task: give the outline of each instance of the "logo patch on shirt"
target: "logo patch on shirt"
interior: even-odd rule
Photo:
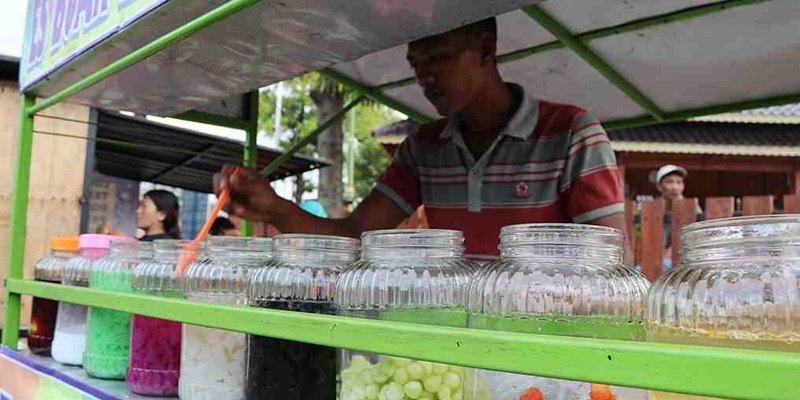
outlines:
[[[516,185],[516,197],[519,198],[526,198],[530,197],[529,190],[528,192],[529,187],[527,183],[523,182],[521,182]]]

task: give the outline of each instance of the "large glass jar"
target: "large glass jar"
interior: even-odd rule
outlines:
[[[99,378],[121,380],[125,378],[128,363],[130,339],[130,313],[95,307],[88,307],[88,330],[84,363],[84,368],[88,375]],[[152,243],[131,240],[111,241],[109,255],[94,262],[90,271],[88,280],[90,288],[121,293],[130,293],[132,269],[138,264],[153,257]]]
[[[52,355],[53,359],[63,364],[76,365],[82,365],[85,348],[87,327],[87,307],[82,305],[60,302],[59,307],[55,333],[52,345]],[[88,273],[93,262],[107,255],[111,240],[121,240],[125,237],[94,234],[84,234],[79,237],[79,255],[68,260],[63,269],[62,276],[62,284],[66,285],[88,287]]]
[[[483,268],[470,282],[468,312],[468,327],[515,332],[640,341],[644,339],[644,327],[642,318],[644,295],[643,291],[644,281],[641,277],[623,266],[623,234],[616,229],[589,225],[567,224],[528,224],[504,227],[501,231],[501,259]],[[609,387],[601,385],[486,371],[475,371],[480,378],[474,381],[484,383],[494,400],[509,400],[518,398],[525,393],[540,392],[545,399],[583,400],[596,397],[601,394],[627,399],[646,398],[645,391]]]
[[[356,260],[358,256],[358,240],[349,238],[313,235],[279,235],[274,240],[274,260],[253,273],[248,285],[248,302],[251,307],[256,307],[326,314],[333,314],[333,296],[336,279],[344,266]],[[254,335],[249,335],[248,340],[248,362],[246,386],[246,399],[280,399],[285,400],[330,399],[336,396],[336,349],[317,345]]]
[[[797,288],[800,275],[800,215],[774,215],[713,220],[695,223],[684,227],[681,234],[681,263],[662,276],[654,283],[648,296],[646,316],[649,341],[794,352],[800,352],[800,295]],[[651,392],[651,400],[701,399],[701,397]]]
[[[50,355],[51,348],[57,319],[58,302],[53,300],[33,296],[32,309],[28,345],[32,353],[42,355]],[[70,258],[77,256],[79,248],[79,237],[51,237],[50,242],[50,254],[38,260],[34,268],[34,278],[38,281],[54,283],[61,283],[63,267]]]
[[[335,305],[340,315],[375,319],[462,327],[466,326],[466,307],[467,284],[478,265],[463,258],[463,235],[460,231],[436,230],[386,230],[363,233],[361,260],[347,267],[336,284]],[[465,393],[465,368],[446,365],[343,350],[340,361],[340,392],[338,398],[343,400],[423,398],[447,400],[453,398],[473,398]]]
[[[133,315],[131,321],[131,338],[129,364],[126,379],[129,389],[134,393],[152,396],[173,396],[178,394],[178,384],[180,372],[181,337],[182,323],[139,315]],[[137,293],[173,298],[184,298],[177,281],[177,269],[179,257],[184,256],[196,258],[205,248],[204,243],[193,247],[188,240],[155,240],[153,244],[154,250],[154,259],[139,264],[134,268],[132,276],[132,290]]]
[[[245,399],[246,337],[243,333],[184,324],[183,329],[179,390],[179,397],[184,400],[215,400],[219,399],[240,400]],[[226,237],[214,236],[208,240],[208,247],[202,260],[192,263],[180,282],[189,301],[229,305],[246,305],[246,287],[250,274],[270,260],[272,253],[272,239],[266,238]]]

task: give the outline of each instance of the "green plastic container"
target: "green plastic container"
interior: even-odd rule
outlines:
[[[123,312],[94,307],[90,307],[88,315],[88,328],[86,347],[84,358],[84,368],[88,375],[98,378],[124,380],[128,363],[130,340],[130,324],[131,314]],[[152,243],[129,240],[112,241],[109,255],[94,262],[89,273],[89,288],[122,293],[131,293],[132,268],[139,263],[152,257]]]

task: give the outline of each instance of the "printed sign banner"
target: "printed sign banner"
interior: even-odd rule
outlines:
[[[63,65],[94,45],[109,37],[168,0],[29,0],[25,35],[20,72],[20,85],[23,91],[44,76]]]

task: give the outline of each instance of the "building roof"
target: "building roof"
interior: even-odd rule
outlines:
[[[212,192],[212,177],[225,163],[240,164],[243,152],[241,142],[209,135],[148,120],[141,117],[128,117],[115,112],[99,111],[97,125],[97,140],[95,150],[95,167],[101,174],[139,181],[147,181],[200,192]],[[295,155],[268,177],[271,181],[329,165],[311,157]],[[262,169],[284,152],[259,145],[258,168]]]
[[[382,126],[372,130],[372,134],[380,144],[399,144],[409,135],[415,132],[421,124],[410,119],[400,121]]]
[[[667,153],[747,155],[758,156],[785,156],[800,157],[800,125],[760,123],[737,123],[688,121],[684,122],[670,123],[627,129],[608,132],[615,151]]]
[[[692,121],[707,122],[747,123],[782,124],[796,124],[800,125],[800,104],[790,104],[788,105],[776,106],[765,108],[749,110],[733,113],[728,113],[702,117],[692,119]]]

